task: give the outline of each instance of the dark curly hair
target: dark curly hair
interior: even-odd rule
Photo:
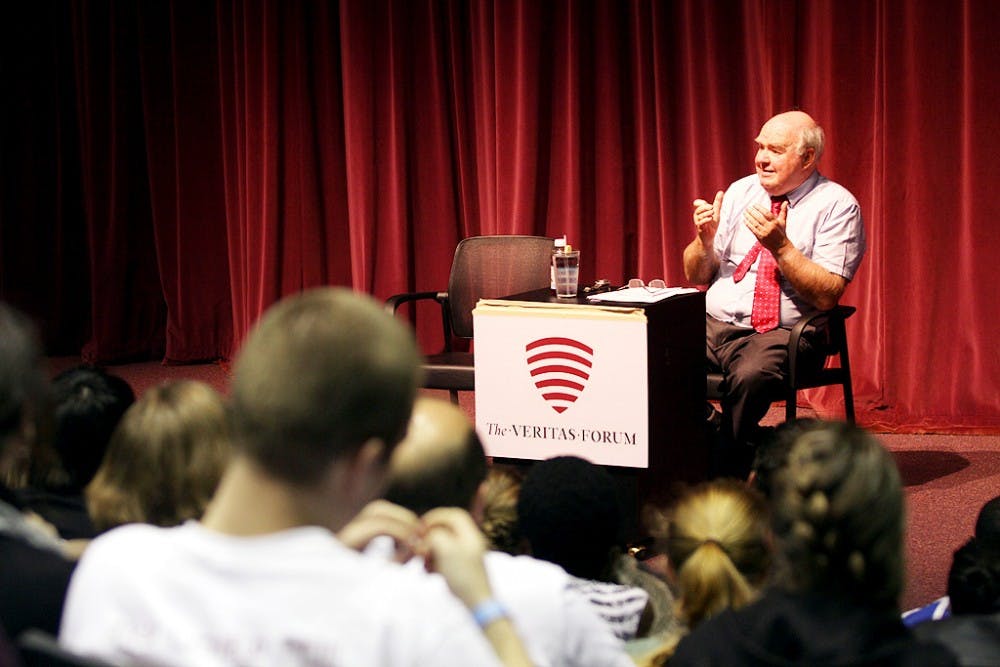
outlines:
[[[974,537],[955,551],[948,578],[947,590],[953,614],[992,614],[1000,611],[1000,553],[980,539]]]
[[[623,550],[623,511],[614,478],[603,468],[578,457],[562,456],[535,463],[525,477],[521,488],[517,509],[522,534],[527,540],[535,557],[558,564],[572,575],[591,580],[612,581],[611,569],[615,555]]]

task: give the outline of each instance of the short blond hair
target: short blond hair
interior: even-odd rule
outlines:
[[[372,299],[343,288],[316,288],[284,299],[268,310],[245,342],[234,367],[232,411],[236,447],[275,478],[294,484],[307,486],[318,481],[334,460],[352,454],[372,438],[383,442],[387,454],[404,436],[419,382],[421,357],[411,330],[390,315]]]

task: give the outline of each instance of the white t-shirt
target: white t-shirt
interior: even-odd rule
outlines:
[[[539,667],[551,666],[578,667],[630,667],[634,664],[628,656],[622,641],[618,639],[584,596],[571,588],[571,577],[557,565],[526,556],[515,557],[501,552],[489,552],[485,559],[486,570],[495,596],[506,608],[534,663]]]
[[[427,577],[392,564],[366,558],[340,544],[330,532],[318,527],[304,527],[259,537],[233,537],[208,530],[194,521],[180,527],[166,529],[143,525],[124,526],[98,538],[88,547],[71,581],[63,615],[59,640],[69,649],[119,664],[172,665],[187,667],[241,666],[284,667],[440,665],[498,665],[498,660],[466,609],[453,597]]]
[[[484,564],[494,596],[506,609],[535,667],[632,667],[634,663],[629,658],[623,641],[618,638],[590,600],[576,590],[578,581],[557,565],[527,556],[513,556],[506,553],[493,551],[486,554]],[[390,559],[395,549],[391,537],[379,537],[371,543],[365,553],[367,557],[384,560]],[[406,564],[406,568],[422,572],[424,567],[423,559],[415,558]],[[442,578],[435,576],[435,580],[443,589],[447,586]]]

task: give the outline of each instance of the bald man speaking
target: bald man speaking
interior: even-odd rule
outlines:
[[[726,375],[720,432],[723,467],[719,472],[744,474],[759,435],[759,422],[781,390],[787,370],[787,345],[791,328],[800,317],[835,307],[865,252],[865,236],[859,203],[847,189],[819,174],[817,166],[824,149],[824,131],[807,113],[791,110],[768,119],[756,137],[755,172],[714,195],[713,201],[698,199],[693,202],[693,219],[697,233],[682,255],[685,273],[690,282],[710,285],[706,297],[706,349],[709,369]],[[824,362],[825,331],[812,331],[803,336],[799,356],[816,366]]]

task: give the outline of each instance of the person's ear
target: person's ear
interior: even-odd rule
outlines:
[[[815,149],[811,148],[807,148],[806,153],[803,160],[803,167],[806,168],[813,166],[815,159],[816,154]]]

